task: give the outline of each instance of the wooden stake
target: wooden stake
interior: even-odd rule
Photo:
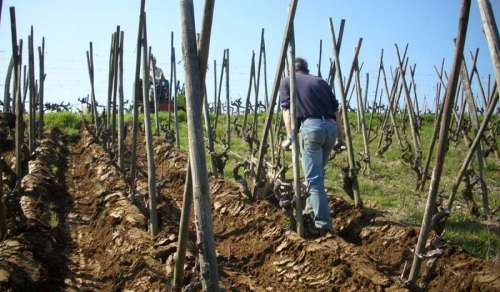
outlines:
[[[197,51],[196,30],[195,25],[193,0],[181,0],[181,19],[182,53],[184,61],[186,88],[185,86],[186,97],[189,143],[189,162],[192,172],[193,193],[199,252],[200,270],[203,290],[208,291],[219,291],[219,278],[217,260],[215,250],[215,239],[214,239],[209,188],[205,154],[202,122],[200,118],[201,114],[200,79],[200,68]]]
[[[278,96],[279,86],[286,59],[286,53],[289,39],[296,11],[298,0],[291,0],[291,4],[289,5],[288,16],[283,40],[280,51],[280,55],[273,86],[270,104],[267,108],[267,113],[262,134],[257,163],[257,168],[251,192],[253,199],[256,199],[256,193],[258,188],[257,183],[260,179],[261,173],[261,168],[266,152],[263,150],[267,149],[267,145],[266,141],[268,140],[269,131],[271,124],[277,97]]]
[[[149,104],[148,90],[149,80],[149,70],[147,46],[147,36],[146,13],[143,11],[143,32],[142,55],[143,89],[142,87],[143,93],[144,117],[144,125],[146,144],[148,167],[148,185],[149,197],[150,219],[150,228],[151,236],[156,236],[158,232],[158,225],[156,205],[156,176],[153,146],[150,113],[148,104]]]
[[[451,84],[447,88],[442,122],[439,137],[440,139],[436,156],[435,164],[433,173],[433,177],[429,191],[428,199],[420,232],[408,281],[414,285],[420,271],[421,261],[420,255],[424,253],[427,240],[430,229],[430,225],[435,209],[435,205],[445,157],[448,144],[448,135],[454,103],[455,92],[458,82],[461,59],[463,55],[463,50],[465,42],[468,23],[471,0],[463,0],[460,16],[458,35],[450,79]]]
[[[329,18],[329,23],[334,53],[336,70],[338,79],[340,95],[340,99],[342,108],[342,114],[344,129],[345,137],[347,146],[349,166],[351,172],[349,175],[351,180],[354,197],[355,205],[361,207],[363,206],[359,190],[359,186],[357,176],[356,166],[354,158],[354,153],[350,131],[347,107],[345,96],[347,92],[342,81],[342,74],[340,65],[339,60],[339,56],[338,47],[336,41],[335,34],[331,18]],[[359,53],[359,50],[357,50],[354,59],[355,61],[357,58],[357,53]],[[357,47],[359,48],[361,44],[361,38]],[[351,66],[351,72],[352,72],[354,66]]]
[[[131,155],[130,176],[132,188],[130,191],[135,191],[135,175],[136,163],[137,141],[137,134],[139,126],[139,108],[138,110],[141,93],[140,90],[140,71],[141,53],[143,33],[143,27],[144,19],[143,14],[145,6],[145,0],[141,0],[139,24],[137,40],[136,47],[136,62],[134,82],[133,103],[133,128],[132,132]]]
[[[45,77],[46,77],[44,69],[44,60],[45,44],[45,40],[43,36],[42,41],[42,47],[38,46],[39,58],[39,87],[38,96],[39,112],[38,135],[38,140],[42,140],[43,136],[44,118],[44,89]]]
[[[125,168],[124,156],[125,148],[125,142],[124,144],[125,136],[124,113],[124,103],[123,80],[123,56],[124,48],[123,50],[124,38],[124,32],[121,30],[120,35],[118,54],[119,55],[118,62],[118,73],[117,71],[118,79],[118,96],[119,100],[118,105],[119,106],[118,111],[119,115],[118,120],[119,120],[118,127],[118,139],[119,161],[119,165],[121,169]]]
[[[301,195],[300,167],[298,130],[297,115],[296,97],[295,54],[295,43],[293,25],[292,23],[289,47],[290,47],[290,60],[291,58],[290,67],[290,110],[292,137],[292,160],[293,166],[294,188],[295,210],[295,216],[297,228],[297,233],[303,238],[305,229],[303,221],[302,211],[303,209]]]

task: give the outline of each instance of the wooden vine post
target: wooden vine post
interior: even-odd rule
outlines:
[[[13,109],[11,109],[11,96],[10,91],[11,83],[11,79],[14,68],[14,61],[12,56],[7,69],[5,81],[4,86],[4,104],[3,111],[6,112],[13,112]],[[13,101],[16,98],[12,98]]]
[[[355,205],[360,207],[364,206],[360,196],[359,187],[356,170],[356,166],[354,158],[354,153],[350,131],[348,116],[348,111],[345,96],[347,92],[348,86],[344,89],[343,79],[339,59],[339,53],[336,39],[331,17],[329,19],[329,23],[330,29],[335,60],[336,71],[338,79],[340,96],[340,100],[342,108],[342,116],[344,128],[345,138],[347,146],[350,175],[351,185],[354,197]],[[357,60],[357,55],[355,55],[354,60]],[[359,48],[361,44],[359,42],[357,48]],[[359,49],[355,51],[359,54]],[[352,70],[354,67],[352,65]],[[349,81],[347,84],[349,85]]]
[[[267,149],[267,143],[264,142],[268,140],[270,127],[272,123],[272,118],[278,94],[282,73],[284,68],[288,44],[297,6],[298,0],[291,0],[291,4],[289,6],[288,16],[283,39],[280,51],[280,55],[273,86],[271,99],[266,111],[267,112],[261,139],[260,138],[261,143],[259,147],[259,152],[258,156],[256,174],[253,182],[251,194],[253,199],[256,199],[257,195],[258,183],[262,174],[261,166],[264,160],[265,153],[265,149]]]
[[[131,192],[135,190],[135,179],[136,163],[137,141],[137,136],[139,125],[139,108],[139,99],[141,95],[139,81],[140,77],[140,73],[141,51],[142,45],[143,27],[144,19],[143,14],[145,6],[145,0],[141,0],[140,11],[140,16],[138,33],[136,47],[136,67],[134,81],[133,104],[133,119],[132,140],[131,147],[130,182],[132,186]]]
[[[118,56],[118,100],[119,98],[118,107],[119,105],[118,114],[119,114],[118,121],[118,140],[119,162],[119,167],[124,170],[125,164],[124,160],[125,144],[124,142],[125,138],[124,111],[124,103],[123,80],[123,51],[124,37],[124,33],[122,30],[120,33]]]
[[[418,129],[416,123],[415,112],[412,103],[410,95],[410,89],[408,88],[405,76],[405,68],[403,68],[402,60],[400,56],[399,51],[397,44],[395,44],[396,54],[398,61],[399,67],[401,74],[401,81],[403,88],[406,100],[406,105],[410,123],[412,133],[412,137],[415,150],[414,168],[421,174],[421,166],[422,152],[420,146],[418,133]],[[418,176],[418,180],[422,179]]]
[[[230,98],[229,73],[229,49],[226,49],[226,60],[225,64],[226,78],[226,126],[226,139],[227,145],[230,149],[231,141],[231,126],[230,128],[231,122]]]
[[[300,152],[298,135],[297,110],[296,96],[297,92],[296,88],[295,45],[293,23],[292,24],[289,46],[291,63],[290,68],[290,118],[292,134],[292,156],[294,185],[295,213],[295,217],[297,225],[297,233],[303,238],[305,229],[303,221],[302,211],[303,209],[301,197],[300,162],[299,154]]]
[[[462,83],[463,89],[469,110],[470,119],[474,136],[479,135],[479,120],[477,114],[477,108],[474,99],[473,93],[471,87],[471,81],[468,76],[466,64],[464,58],[462,58],[460,72],[460,78]],[[476,149],[476,156],[478,164],[479,176],[479,182],[481,189],[481,193],[483,205],[483,209],[486,215],[489,215],[490,209],[488,199],[488,192],[486,183],[485,178],[484,151],[482,146],[480,143]],[[459,115],[463,117],[463,114]]]
[[[174,77],[174,81],[176,84],[174,92],[174,119],[176,136],[177,148],[180,149],[180,145],[178,115],[178,98],[177,83],[176,70],[175,53],[175,49],[173,46],[173,38],[172,40],[172,57],[174,61],[172,64],[173,68]],[[169,116],[171,112],[169,109]]]
[[[484,29],[493,65],[496,79],[497,86],[500,84],[500,40],[498,28],[493,12],[490,1],[478,0],[481,15],[483,23]],[[490,106],[496,105],[498,101],[500,93],[497,88],[496,94],[494,93],[493,97],[490,101]],[[496,149],[496,154],[498,159],[498,149]]]
[[[21,146],[23,143],[24,132],[23,109],[23,105],[21,101],[20,72],[21,63],[21,59],[20,50],[17,44],[16,18],[15,13],[15,7],[10,7],[11,32],[12,38],[12,51],[14,63],[14,92],[13,97],[16,101],[16,105],[14,109],[15,110],[16,118],[15,139],[16,169],[17,182],[16,183],[17,195],[20,197],[22,194],[21,182],[22,178],[22,163],[21,159],[22,155]]]
[[[360,70],[358,65],[358,61],[356,59],[355,72],[355,85],[358,107],[358,114],[359,120],[360,130],[362,134],[364,142],[364,153],[362,153],[362,159],[361,159],[364,163],[364,168],[363,173],[366,171],[368,175],[371,175],[372,170],[370,161],[369,140],[367,135],[367,131],[365,117],[365,106],[363,101],[360,80]],[[368,85],[365,89],[365,95],[368,91]],[[368,73],[367,72],[367,83],[369,79]],[[360,47],[356,47],[356,51],[360,49]]]
[[[97,110],[97,105],[95,97],[94,75],[93,53],[93,49],[92,42],[90,42],[90,49],[87,53],[87,60],[89,73],[91,88],[91,109],[92,123],[94,123],[96,130],[99,129],[99,122]]]
[[[36,95],[37,97],[35,86],[35,74],[34,70],[35,66],[34,61],[34,35],[33,26],[31,26],[31,33],[28,37],[28,45],[29,79],[29,104],[28,108],[29,118],[29,144],[28,142],[30,154],[35,151],[36,139],[36,119],[35,115],[36,109]]]
[[[111,110],[113,90],[114,71],[115,65],[114,67],[115,59],[114,57],[115,53],[115,46],[116,40],[118,36],[114,32],[111,37],[109,57],[108,80],[108,90],[107,94],[106,113],[105,119],[106,127],[105,127],[109,134],[105,136],[106,141],[101,141],[104,143],[103,147],[109,147],[108,143],[109,141],[109,135],[111,132]]]
[[[255,72],[255,53],[252,49],[252,54],[249,78],[249,84],[248,88],[247,97],[245,103],[244,115],[243,122],[242,126],[241,137],[244,137],[245,131],[246,133],[247,119],[249,114],[250,100],[251,93],[252,87],[252,76],[254,76]],[[257,108],[255,107],[257,106],[255,103],[254,107],[255,113]]]
[[[182,48],[184,63],[186,85],[185,89],[186,97],[189,142],[189,163],[192,172],[193,194],[198,246],[200,250],[199,254],[200,268],[200,273],[202,276],[202,287],[204,291],[219,291],[219,277],[217,259],[215,251],[215,243],[211,211],[210,195],[206,165],[202,120],[199,118],[202,113],[201,109],[202,105],[201,100],[200,66],[198,58],[198,49],[196,39],[196,33],[193,2],[192,0],[181,0],[181,24]]]
[[[120,35],[121,33],[120,26],[117,26],[117,30],[115,34],[114,51],[113,57],[114,61],[113,72],[113,91],[111,111],[111,116],[107,118],[111,120],[111,124],[110,141],[110,145],[115,145],[117,137],[117,116],[118,104],[117,100],[118,90],[118,74],[120,42]]]
[[[42,140],[43,135],[44,119],[44,85],[45,77],[44,64],[44,60],[45,54],[44,56],[45,48],[45,40],[43,36],[42,41],[42,47],[38,46],[39,60],[39,87],[38,98],[39,110],[38,133],[38,140]]]
[[[430,187],[424,216],[417,244],[414,252],[414,256],[408,280],[410,285],[415,285],[420,269],[422,259],[421,257],[425,250],[427,240],[430,229],[431,220],[435,210],[436,200],[444,162],[448,145],[448,136],[454,104],[455,94],[457,87],[467,30],[471,0],[463,0],[461,9],[459,26],[452,68],[450,72],[450,83],[447,88],[445,96],[445,103],[442,121],[439,136],[440,138],[434,166],[433,176]]]
[[[158,96],[159,92],[157,92],[156,87],[157,87],[156,74],[156,70],[152,69],[150,69],[150,73],[152,70],[153,76],[152,75],[153,87],[153,98],[154,106],[155,128],[155,135],[159,137],[160,133],[159,111],[159,105]],[[149,48],[148,61],[150,68],[154,65],[152,63],[153,57],[151,45]],[[149,103],[148,101],[148,106],[144,106],[145,110],[149,110]],[[149,74],[148,72],[148,76],[149,78]]]
[[[188,165],[186,175],[186,179],[184,191],[183,203],[180,223],[175,265],[173,286],[176,291],[180,291],[183,277],[186,250],[188,239],[189,224],[191,204],[193,203],[193,184],[191,167],[188,157]],[[214,4],[216,0],[205,0],[202,22],[202,29],[198,44],[198,53],[200,81],[200,93],[204,100],[205,121],[208,133],[209,144],[211,140],[213,150],[213,141],[211,137],[210,122],[208,112],[207,94],[205,84],[207,66],[210,44],[211,30],[213,19]],[[213,164],[212,168],[216,168]],[[211,162],[214,162],[213,157]]]
[[[148,56],[146,15],[143,11],[143,35],[142,52],[143,92],[143,105],[145,106],[144,113],[144,123],[147,155],[148,167],[148,183],[149,199],[151,236],[156,236],[158,232],[158,225],[156,205],[156,176],[153,146],[153,138],[151,126],[150,113],[148,105],[149,103],[148,89],[149,81],[149,71]]]

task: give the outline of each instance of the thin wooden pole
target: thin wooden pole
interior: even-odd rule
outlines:
[[[188,124],[189,146],[189,162],[192,172],[192,176],[194,204],[195,215],[199,248],[200,273],[202,276],[202,289],[208,291],[219,291],[219,280],[218,267],[215,249],[215,243],[211,211],[210,195],[204,146],[203,127],[200,117],[202,113],[201,111],[200,80],[200,68],[198,56],[198,49],[196,39],[196,32],[194,16],[193,0],[181,0],[181,22],[182,50],[185,62],[184,62],[186,86],[185,88]]]
[[[6,112],[10,112],[14,110],[14,108],[11,109],[11,98],[13,102],[15,98],[16,97],[11,96],[10,92],[11,84],[11,78],[13,74],[14,66],[14,61],[12,56],[11,59],[9,63],[4,84],[4,104],[3,111]]]
[[[279,89],[279,86],[286,59],[286,53],[291,30],[292,28],[298,1],[299,0],[291,0],[291,4],[289,5],[288,16],[284,36],[281,47],[279,60],[274,82],[270,104],[267,108],[267,113],[262,134],[261,143],[259,147],[259,153],[257,163],[257,169],[252,188],[252,195],[253,199],[256,199],[256,194],[258,187],[258,181],[260,180],[261,172],[261,167],[264,159],[265,153],[264,149],[267,149],[267,145],[266,141],[268,140],[269,132],[275,107]]]
[[[148,167],[148,186],[149,196],[150,218],[150,228],[151,236],[156,236],[158,232],[158,225],[156,205],[156,169],[154,160],[153,141],[151,126],[150,113],[148,105],[149,99],[148,95],[149,75],[149,71],[147,37],[146,12],[143,12],[144,23],[143,24],[143,41],[142,52],[143,92],[143,104],[145,105],[144,114],[144,122]]]
[[[479,136],[479,120],[477,114],[477,108],[473,96],[470,80],[468,76],[466,64],[463,57],[461,61],[462,64],[460,70],[460,76],[467,103],[469,110],[469,114],[473,132],[474,136]],[[488,192],[486,183],[485,178],[484,151],[480,142],[477,148],[476,146],[476,156],[478,164],[479,174],[479,181],[481,190],[481,194],[483,203],[483,209],[485,214],[488,215],[490,214],[490,209],[488,199]],[[458,182],[460,183],[462,177],[458,177]],[[453,190],[456,191],[455,184]],[[462,118],[463,114],[462,112],[461,116]]]
[[[176,96],[177,90],[176,81],[174,78],[174,68],[176,68],[175,59],[175,50],[173,41],[174,37],[174,34],[172,30],[171,35],[171,48],[170,69],[170,78],[169,87],[170,85],[169,94],[170,96],[168,100],[168,105],[169,111],[168,116],[167,129],[170,130],[171,128],[171,112],[172,100],[174,100],[178,97]]]
[[[358,111],[358,115],[360,118],[360,130],[362,134],[364,142],[364,149],[363,158],[364,168],[363,173],[367,172],[368,175],[371,175],[372,170],[370,160],[369,139],[367,135],[366,123],[365,118],[365,108],[364,103],[362,100],[362,96],[359,72],[358,67],[355,70],[355,84],[357,92]],[[365,95],[368,90],[368,83],[365,90]],[[369,78],[368,72],[366,77],[367,83]],[[358,49],[360,48],[355,48]]]
[[[252,49],[252,54],[249,78],[249,84],[247,93],[247,97],[245,103],[244,115],[242,129],[242,138],[244,134],[246,129],[247,119],[249,112],[250,103],[250,99],[252,88],[252,74],[255,74],[255,53]],[[255,112],[257,108],[257,104],[254,105]]]
[[[117,111],[118,107],[117,103],[118,87],[118,69],[120,42],[120,26],[117,26],[117,30],[115,34],[115,39],[113,59],[114,59],[113,74],[113,88],[114,86],[113,95],[111,117],[110,145],[114,145],[117,137]]]
[[[226,113],[226,140],[228,147],[228,149],[230,149],[231,143],[231,120],[230,99],[230,87],[229,83],[230,79],[229,78],[229,49],[230,48],[226,49],[226,61],[225,65],[226,77],[226,108],[227,106]]]
[[[405,75],[405,69],[402,64],[397,44],[395,44],[396,54],[398,61],[399,67],[401,74],[401,82],[403,86],[404,94],[405,92],[406,101],[412,134],[412,136],[415,152],[415,165],[419,170],[421,167],[421,161],[422,153],[419,142],[418,134],[418,130],[415,121],[414,110],[412,104],[409,90],[406,82]]]
[[[90,49],[87,53],[87,60],[89,73],[91,88],[91,100],[92,122],[94,123],[96,130],[99,129],[99,122],[97,110],[97,105],[95,97],[94,75],[93,53],[93,49],[92,42],[90,42]]]
[[[221,106],[221,101],[220,99],[222,87],[223,78],[226,64],[226,50],[224,50],[222,63],[220,80],[219,83],[218,93],[216,97],[215,117],[214,126],[214,131],[215,133],[218,125],[218,117],[221,112],[222,107]],[[214,63],[214,67],[215,69],[215,65]]]
[[[16,99],[16,105],[15,109],[16,117],[15,143],[16,165],[16,172],[17,180],[16,184],[17,194],[20,197],[22,193],[21,183],[23,171],[22,172],[21,147],[22,143],[23,145],[24,129],[23,112],[22,108],[20,84],[20,76],[21,56],[20,54],[21,50],[17,44],[17,35],[16,24],[15,7],[10,7],[11,32],[12,38],[12,51],[14,62],[14,99]],[[20,45],[22,46],[22,41]]]
[[[305,229],[303,221],[302,211],[303,209],[301,197],[300,167],[298,130],[297,113],[296,96],[295,51],[295,41],[293,29],[293,24],[292,26],[289,46],[290,48],[290,60],[291,58],[290,67],[290,110],[292,137],[292,159],[293,167],[295,207],[295,217],[297,225],[297,233],[303,238]]]
[[[180,141],[178,117],[178,90],[177,81],[175,55],[175,46],[172,51],[174,61],[173,63],[174,83],[176,83],[174,93],[174,123],[176,136],[177,148],[180,149]],[[171,112],[169,109],[169,115],[170,117]],[[169,122],[170,122],[170,118],[169,117]]]
[[[119,165],[121,169],[124,169],[125,165],[124,159],[125,145],[124,141],[125,139],[124,111],[124,103],[123,80],[123,60],[124,46],[123,48],[124,42],[124,33],[122,30],[120,33],[120,41],[118,53],[119,54],[118,63],[118,73],[117,71],[118,79],[118,92],[119,104],[118,102],[119,107],[118,111],[119,115],[118,120],[119,118],[118,129],[118,139],[119,161]]]
[[[39,112],[38,135],[38,139],[41,140],[43,136],[44,118],[44,89],[45,77],[44,60],[45,54],[44,56],[45,48],[45,39],[43,36],[42,41],[42,47],[38,46],[39,60],[39,87],[38,96]]]
[[[191,210],[191,206],[193,203],[193,192],[192,173],[190,165],[189,157],[188,156],[185,186],[184,185],[183,203],[181,213],[180,223],[178,237],[178,247],[176,253],[176,259],[175,264],[173,286],[175,291],[180,291],[182,287],[184,272],[185,256],[187,248],[187,240],[189,233],[189,226]]]
[[[445,157],[448,146],[448,136],[454,104],[455,92],[458,83],[461,61],[466,37],[470,8],[471,0],[463,0],[460,18],[458,34],[450,78],[450,84],[447,88],[446,93],[444,112],[439,137],[440,139],[436,156],[433,174],[426,207],[418,240],[415,250],[415,254],[410,272],[408,281],[414,284],[419,274],[421,263],[421,254],[424,253],[430,228],[431,221],[435,210],[435,205]]]
[[[143,34],[144,13],[145,4],[145,0],[141,0],[140,11],[138,34],[137,38],[136,49],[136,61],[134,82],[133,103],[134,103],[133,110],[133,128],[132,132],[131,155],[130,176],[132,188],[131,192],[135,190],[135,177],[136,163],[137,141],[137,134],[139,126],[139,103],[141,94],[140,89],[140,73],[141,53]]]
[[[329,18],[329,23],[335,60],[336,71],[338,79],[341,105],[342,109],[342,114],[345,137],[346,142],[347,146],[349,166],[350,170],[350,174],[354,196],[355,205],[360,207],[364,206],[360,195],[358,182],[356,170],[356,166],[354,158],[354,153],[351,136],[348,115],[348,111],[345,97],[347,93],[346,89],[344,89],[343,79],[340,65],[338,47],[337,47],[335,34],[331,18]],[[359,53],[359,49],[357,49],[353,60],[357,60],[357,54]],[[360,48],[361,44],[361,40],[360,38],[357,48]],[[351,68],[351,72],[353,72],[354,65]]]
[[[204,113],[209,149],[212,153],[214,146],[208,108],[207,92],[205,85],[206,74],[209,50],[215,0],[206,0],[204,6],[204,10],[201,35],[198,44],[198,54],[200,73],[200,84],[203,85],[199,92],[204,96],[202,104],[204,105]],[[174,290],[175,288],[178,292],[181,288],[187,243],[189,226],[190,210],[193,201],[192,174],[191,167],[188,158],[188,168],[186,174],[186,179],[181,217],[181,221],[179,229],[178,247],[176,255],[176,261],[174,275]],[[214,157],[210,155],[212,171],[217,176],[217,171]]]
[[[34,43],[33,39],[34,37],[33,26],[31,26],[31,34],[28,38],[28,44],[29,66],[29,89],[30,93],[29,98],[29,112],[28,110],[29,116],[29,149],[31,154],[35,151],[36,139],[36,134],[35,127],[36,123],[35,114],[35,104],[36,96],[35,83],[34,47]]]
[[[111,134],[111,109],[113,90],[114,70],[115,66],[114,65],[115,59],[114,54],[115,56],[115,48],[116,38],[119,38],[118,37],[114,32],[111,36],[110,48],[109,57],[108,80],[107,105],[106,103],[106,128],[109,134],[110,132]],[[107,148],[110,145],[106,145]]]
[[[155,127],[155,135],[159,137],[160,135],[160,125],[158,111],[159,113],[159,105],[158,96],[159,92],[157,92],[156,87],[157,89],[156,76],[156,70],[152,69],[149,70],[153,72],[153,79],[152,77],[153,87],[153,97],[154,107]],[[153,57],[151,45],[149,48],[148,61],[150,68],[154,65],[152,63]],[[149,110],[150,107],[148,105],[147,109]],[[150,73],[148,73],[148,76],[150,76]]]

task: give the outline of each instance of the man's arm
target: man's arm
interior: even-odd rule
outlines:
[[[339,110],[334,113],[336,118],[336,123],[338,127],[338,134],[337,139],[342,141],[344,138],[344,130],[342,120],[340,116]]]
[[[160,78],[162,82],[163,84],[165,80],[165,78],[164,74],[162,70],[162,69],[158,67],[160,74]]]
[[[283,116],[283,118],[287,134],[287,135],[291,135],[292,133],[291,125],[290,110],[288,109],[284,109],[282,110]]]

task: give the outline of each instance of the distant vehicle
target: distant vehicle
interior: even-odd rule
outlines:
[[[156,84],[156,90],[158,97],[158,111],[169,111],[173,112],[175,110],[174,99],[169,100],[169,94],[167,94],[169,90],[167,79],[166,82],[162,84]],[[177,94],[177,109],[180,110],[186,111],[185,95],[181,94]],[[143,93],[142,88],[142,81],[141,84],[141,97],[138,101],[139,107],[139,111],[142,112],[144,111],[142,93]],[[154,113],[155,110],[154,101],[150,99],[149,103],[150,113]]]

